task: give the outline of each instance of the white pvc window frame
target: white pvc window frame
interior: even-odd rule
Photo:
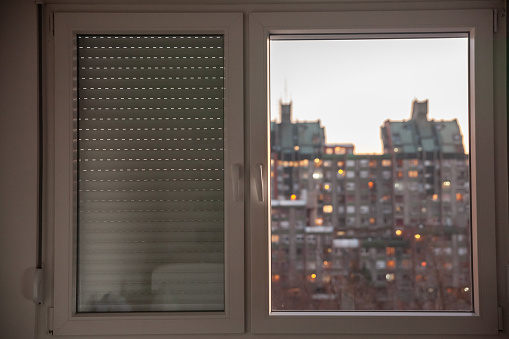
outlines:
[[[195,333],[239,333],[244,331],[244,212],[242,171],[244,158],[243,131],[243,15],[238,13],[54,13],[54,96],[55,104],[54,189],[55,198],[53,313],[49,318],[55,335],[114,335]],[[88,313],[76,314],[76,278],[75,225],[73,193],[73,113],[76,107],[74,70],[73,49],[77,34],[224,34],[225,64],[224,134],[225,144],[225,227],[225,259],[225,312],[200,312]]]
[[[249,66],[250,82],[249,119],[251,189],[249,208],[251,275],[251,320],[253,333],[327,333],[368,335],[373,334],[497,334],[497,303],[495,233],[495,164],[494,160],[495,142],[494,133],[493,14],[492,10],[426,10],[420,11],[280,13],[252,13],[249,18]],[[458,33],[469,33],[469,68],[471,184],[473,291],[473,312],[275,312],[271,311],[270,272],[270,192],[263,187],[269,187],[269,120],[269,38],[274,35],[367,34],[395,34],[420,33],[441,35]]]

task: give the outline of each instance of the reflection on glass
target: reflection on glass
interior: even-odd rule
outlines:
[[[441,310],[472,311],[471,245],[468,134],[468,105],[467,76],[467,38],[447,39],[364,40],[356,41],[326,41],[272,40],[270,56],[272,103],[270,132],[271,144],[271,295],[273,311],[296,310],[401,310],[434,311]],[[421,93],[419,73],[398,58],[410,57],[403,52],[421,43],[428,51],[421,68],[426,73],[430,63],[447,60],[439,44],[459,43],[452,57],[460,66],[462,85],[455,89],[439,87],[457,75],[441,71],[432,83],[443,95],[434,90],[422,100],[406,97],[405,91],[394,84],[403,80],[396,75],[410,72],[419,79],[404,86],[415,86],[416,93]],[[316,99],[332,87],[341,88],[350,82],[354,85],[359,77],[375,83],[392,89],[391,97],[378,102],[380,108],[374,112],[369,99],[379,95],[354,86],[330,98],[329,109],[321,109]],[[356,54],[351,49],[358,48],[362,60],[348,64],[357,78],[352,79],[345,70],[342,77],[333,77],[337,68],[345,67],[341,53],[333,55],[334,63],[321,59],[320,53],[308,52],[306,42],[333,53],[348,47],[348,54]],[[371,58],[376,61],[378,48],[384,48],[384,42],[396,47],[393,62],[387,62],[385,71],[393,72],[395,76],[390,79],[373,72],[364,75]],[[290,89],[307,88],[297,97],[279,99],[275,88],[280,70],[288,71],[284,79],[300,78],[300,83],[288,82]],[[430,114],[433,101],[441,102],[455,95],[454,90],[459,90],[462,106],[448,116]],[[357,144],[372,137],[373,130],[378,141],[370,150],[356,151]],[[391,116],[392,104],[395,110],[400,100],[407,100],[406,117]],[[334,80],[318,80],[308,72],[311,66],[318,75],[324,64],[327,68],[326,76]],[[348,107],[346,98],[358,95],[359,90],[366,99]],[[298,116],[294,111],[299,103],[316,110]],[[297,47],[302,51],[301,55],[292,54]],[[283,63],[291,54],[292,62]],[[349,140],[352,131],[358,135]]]

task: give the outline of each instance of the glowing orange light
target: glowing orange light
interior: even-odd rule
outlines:
[[[333,206],[331,205],[327,205],[323,206],[323,212],[326,213],[332,213],[333,211]]]
[[[325,186],[324,184],[324,189],[328,190],[330,187],[327,183]]]
[[[368,184],[369,188],[372,189],[374,185],[374,183],[370,181]]]
[[[398,236],[402,235],[402,231],[401,230],[397,230],[396,229],[395,234]]]
[[[290,198],[292,199],[290,200],[296,200],[296,195],[294,194],[292,194]]]
[[[422,262],[421,263],[421,267],[426,267],[427,265],[428,264],[424,261]]]
[[[414,238],[415,236],[415,240],[416,238],[417,240],[421,238],[421,235],[419,234],[415,234]]]

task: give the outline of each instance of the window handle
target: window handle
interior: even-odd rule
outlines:
[[[256,167],[256,171],[257,171],[255,179],[256,184],[256,188],[258,199],[261,203],[262,202],[264,201],[263,182],[263,166],[262,164],[258,164]]]
[[[242,176],[241,168],[241,164],[233,164],[232,167],[232,171],[233,191],[233,198],[234,202],[238,202],[240,199],[240,184]]]

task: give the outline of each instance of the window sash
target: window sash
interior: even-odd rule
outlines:
[[[55,162],[55,230],[54,237],[55,255],[54,265],[55,277],[53,289],[54,297],[53,333],[62,335],[85,334],[119,335],[124,334],[210,333],[243,332],[243,228],[242,173],[243,153],[242,24],[242,14],[234,13],[182,14],[154,13],[54,13],[55,31],[55,75],[54,79],[55,117],[55,142],[54,146]],[[136,34],[174,35],[191,34],[224,36],[225,75],[224,122],[224,234],[221,238],[224,243],[224,311],[205,312],[112,313],[107,315],[99,313],[77,313],[76,296],[77,253],[73,245],[76,241],[77,231],[76,226],[77,212],[73,205],[77,187],[73,180],[77,166],[77,157],[73,148],[77,136],[72,132],[77,122],[72,112],[77,111],[78,105],[74,95],[77,88],[74,65],[76,56],[73,50],[78,35],[93,35]],[[195,326],[198,321],[201,326]]]
[[[270,300],[270,223],[268,191],[264,191],[263,197],[251,196],[250,217],[252,247],[258,254],[251,253],[254,280],[251,286],[253,330],[258,333],[339,333],[362,334],[444,334],[497,333],[496,300],[496,274],[494,265],[480,265],[479,258],[495,260],[496,255],[494,250],[495,234],[493,140],[493,113],[492,10],[462,10],[455,11],[384,12],[382,17],[378,12],[321,13],[255,13],[250,15],[250,87],[253,94],[250,101],[251,143],[250,166],[251,171],[257,171],[260,164],[264,170],[262,186],[268,187],[269,150],[268,72],[259,72],[268,69],[268,40],[271,35],[323,34],[434,33],[448,33],[461,32],[468,33],[471,39],[470,62],[470,86],[471,165],[473,273],[474,312],[272,312]]]

